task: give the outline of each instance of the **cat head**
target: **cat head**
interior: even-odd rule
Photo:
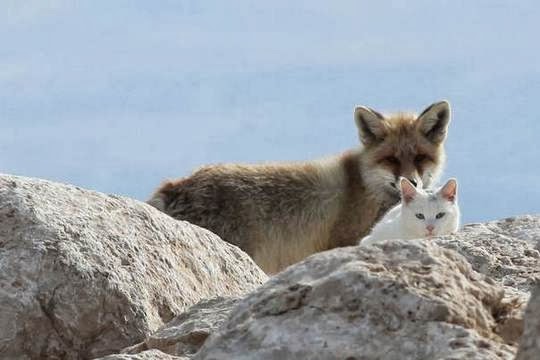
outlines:
[[[417,237],[429,237],[448,234],[457,231],[459,224],[459,219],[460,215],[457,200],[457,179],[449,179],[441,188],[436,191],[423,190],[415,188],[411,182],[404,178],[400,178],[400,185],[402,202],[401,215],[402,225],[408,234]]]

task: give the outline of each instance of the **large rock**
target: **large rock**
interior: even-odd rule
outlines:
[[[519,341],[523,327],[524,308],[529,298],[531,288],[540,277],[540,216],[526,215],[483,223],[465,225],[459,233],[442,237],[435,239],[435,243],[444,247],[455,250],[467,258],[474,270],[489,276],[504,286],[507,301],[512,303],[511,312],[501,318],[497,326],[497,331],[514,342]]]
[[[523,291],[528,293],[536,280],[540,278],[540,216],[525,215],[527,216],[514,217],[486,223],[466,225],[458,234],[445,236],[435,240],[437,244],[457,251],[466,257],[476,271],[490,276],[506,286]]]
[[[540,232],[540,218],[532,216],[522,216],[487,223],[466,225],[460,233],[435,239],[435,243],[458,251],[467,258],[475,270],[490,276],[504,287],[505,291],[501,309],[495,316],[497,320],[493,331],[508,343],[517,344],[523,331],[523,315],[524,305],[528,300],[530,287],[540,272],[537,240]],[[237,300],[217,299],[202,302],[163,326],[141,343],[123,352],[138,353],[153,348],[175,355],[192,355],[200,347],[207,336],[215,331],[220,324],[224,322]],[[468,358],[468,353],[481,338],[477,333],[466,330],[469,334],[467,338],[469,345],[460,349],[454,349],[453,355],[457,358]],[[452,334],[447,324],[438,324],[439,335]]]
[[[223,241],[208,231],[173,219],[145,204],[136,201],[40,180],[10,176],[0,176],[0,358],[19,359],[60,358],[64,359],[91,358],[112,353],[140,341],[157,328],[201,299],[219,296],[238,295],[255,288],[266,280],[266,276],[245,253]]]
[[[528,304],[525,316],[525,329],[521,341],[516,360],[538,360],[540,357],[540,286],[539,284]]]
[[[506,317],[514,307],[505,301],[503,287],[471,269],[470,265],[461,255],[425,241],[408,241],[390,241],[371,247],[353,247],[338,249],[314,255],[274,277],[258,290],[249,295],[234,308],[229,319],[209,338],[194,358],[198,360],[223,359],[383,359],[387,360],[428,359],[512,359],[516,347],[505,344],[513,340],[504,338],[497,331],[499,318]]]

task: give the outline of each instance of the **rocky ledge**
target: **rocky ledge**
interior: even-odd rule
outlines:
[[[460,233],[433,240],[389,241],[374,246],[341,248],[314,255],[269,279],[241,250],[222,241],[212,233],[184,222],[176,221],[141,202],[40,180],[5,175],[0,178],[0,358],[19,359],[214,359],[505,359],[534,360],[540,352],[540,289],[534,290],[540,275],[540,216],[525,216],[466,226]]]

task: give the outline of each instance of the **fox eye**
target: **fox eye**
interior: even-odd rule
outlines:
[[[387,156],[389,157],[384,158],[384,162],[385,161],[393,165],[399,165],[400,163],[400,162],[396,157],[392,156]]]
[[[416,213],[418,214],[415,214],[416,218],[421,219],[419,220],[423,220],[425,219],[424,214],[420,213]]]
[[[428,159],[428,156],[423,154],[419,154],[415,156],[414,162],[417,164],[419,164],[423,162]]]
[[[436,219],[441,219],[443,216],[444,218],[445,212],[441,212],[436,215]]]

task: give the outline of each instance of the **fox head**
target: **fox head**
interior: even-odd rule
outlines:
[[[399,198],[399,177],[407,178],[417,188],[427,188],[438,179],[444,165],[445,159],[444,143],[450,119],[450,104],[446,101],[440,101],[429,106],[419,115],[407,113],[401,113],[385,116],[374,110],[364,106],[356,107],[354,117],[358,128],[360,141],[364,145],[362,175],[367,187],[379,194],[386,194]]]

